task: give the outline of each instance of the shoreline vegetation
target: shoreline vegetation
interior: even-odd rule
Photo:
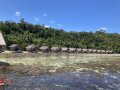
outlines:
[[[20,22],[8,21],[1,21],[0,24],[0,31],[2,31],[4,39],[5,39],[6,45],[7,50],[8,50],[10,45],[14,44],[18,44],[21,48],[24,51],[27,46],[33,44],[34,44],[38,47],[44,46],[53,47],[59,47],[76,48],[86,49],[103,50],[110,50],[114,52],[115,53],[120,53],[120,34],[114,33],[107,33],[106,31],[102,30],[101,30],[94,32],[75,32],[73,31],[67,32],[62,29],[57,29],[49,27],[46,28],[45,25],[40,25],[34,24],[36,25],[27,22],[23,19],[21,19]]]

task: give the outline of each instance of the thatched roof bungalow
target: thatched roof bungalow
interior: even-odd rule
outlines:
[[[31,52],[33,53],[38,51],[37,45],[36,47],[34,44],[30,44],[32,45],[28,45],[26,48],[26,51]]]
[[[104,54],[107,52],[105,50],[101,50],[101,53]]]
[[[61,48],[59,47],[53,47],[49,50],[52,52],[60,52],[61,50]]]
[[[97,50],[92,50],[93,53],[97,53]]]
[[[66,47],[62,47],[61,50],[63,52],[67,52],[68,50],[68,48]]]
[[[82,53],[87,53],[89,51],[86,49],[82,49]]]
[[[98,52],[99,54],[102,53],[102,50],[97,50],[97,54]]]
[[[51,49],[47,46],[42,46],[38,49],[42,52],[49,52],[50,50]]]
[[[82,53],[82,49],[81,48],[77,48],[76,52],[81,53]]]
[[[89,53],[93,53],[93,50],[92,49],[88,49],[87,52]]]
[[[76,52],[76,48],[69,48],[68,51],[70,53]]]
[[[5,41],[1,32],[0,33],[0,52],[4,51],[6,46],[6,45]]]
[[[112,54],[114,52],[110,50],[107,50],[106,53],[108,54]]]
[[[17,44],[12,44],[10,47],[9,45],[10,51],[21,52],[22,52],[22,51],[19,45]]]

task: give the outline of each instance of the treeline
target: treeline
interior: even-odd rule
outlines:
[[[25,49],[26,46],[30,44],[36,44],[38,46],[46,45],[51,47],[53,46],[70,47],[78,48],[95,49],[112,50],[117,53],[120,53],[120,34],[114,33],[107,33],[103,30],[98,31],[94,33],[92,32],[72,32],[74,31],[68,32],[63,31],[65,30],[60,30],[53,28],[45,28],[45,26],[43,25],[34,25],[25,21],[24,19],[21,19],[20,22],[17,23],[12,21],[4,21],[6,22],[1,21],[0,24],[0,29],[2,32],[4,36],[5,40],[7,44],[7,49],[8,47],[8,46],[15,43],[15,44],[19,44],[22,48],[23,49]]]

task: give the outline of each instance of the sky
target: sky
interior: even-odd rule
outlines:
[[[51,27],[60,29],[64,29],[66,31],[74,31],[78,32],[85,31],[89,32],[90,31],[94,32],[99,30],[101,29],[107,31],[105,32],[114,33],[120,33],[120,0],[0,0],[0,21],[3,21],[10,20],[18,22],[21,18],[23,18],[28,22],[35,24],[43,24],[47,27]]]

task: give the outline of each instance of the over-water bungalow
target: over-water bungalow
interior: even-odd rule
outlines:
[[[22,51],[19,45],[17,44],[12,44],[10,47],[9,45],[10,51],[21,53]]]
[[[68,48],[66,47],[62,47],[61,50],[61,52],[67,52],[68,50]]]
[[[53,47],[49,50],[52,52],[61,52],[61,47]]]
[[[30,45],[29,44],[26,48],[26,52],[27,51],[31,53],[37,52],[38,50],[37,46],[33,44]]]
[[[42,52],[49,52],[50,50],[51,49],[47,46],[42,46],[38,49]]]
[[[5,41],[1,32],[0,33],[0,52],[3,52],[5,49],[6,45]]]
[[[68,51],[70,53],[76,52],[76,48],[69,48]]]
[[[76,52],[78,53],[82,53],[82,49],[81,48],[77,48]]]

